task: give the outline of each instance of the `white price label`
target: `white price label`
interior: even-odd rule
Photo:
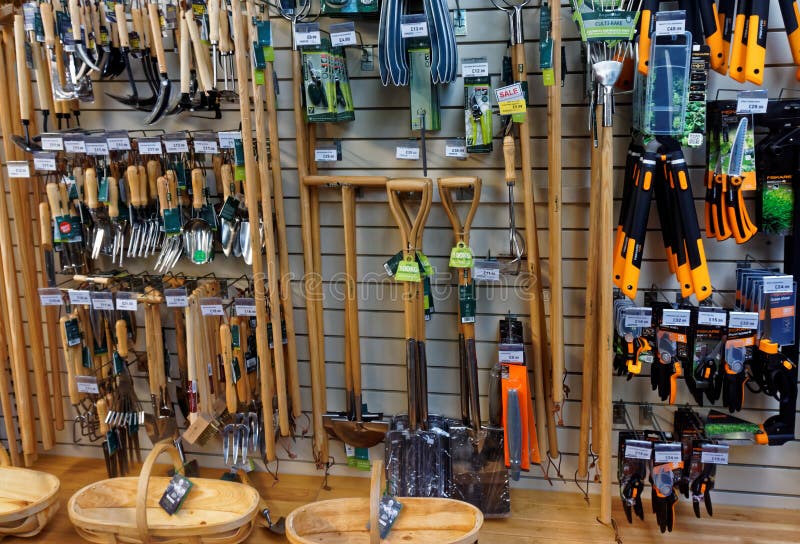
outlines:
[[[234,149],[236,140],[241,138],[241,133],[238,131],[224,131],[218,133],[218,137],[220,148],[225,149]]]
[[[511,364],[524,364],[524,349],[501,349],[498,353],[498,360],[500,363]]]
[[[446,144],[445,149],[445,157],[461,158],[462,159],[467,157],[467,152],[466,145],[462,144]]]
[[[338,160],[338,155],[336,149],[315,149],[315,161],[320,162],[334,162]]]
[[[224,316],[224,310],[222,304],[201,304],[201,314],[204,316]]]
[[[194,149],[196,153],[211,154],[215,154],[219,153],[219,147],[217,141],[213,140],[194,140]]]
[[[37,291],[39,292],[40,304],[43,306],[63,306],[63,298],[60,291],[58,289],[46,288],[41,288]]]
[[[80,290],[71,289],[67,291],[71,306],[72,305],[91,305],[91,296],[89,290]]]
[[[256,305],[237,304],[235,307],[237,316],[242,317],[255,317],[257,312],[256,311]]]
[[[727,465],[729,462],[729,451],[707,451],[703,450],[701,454],[701,463]]]
[[[624,324],[626,328],[651,327],[652,323],[652,314],[644,315],[634,314],[632,315],[626,315],[625,318]]]
[[[9,161],[7,164],[8,174],[9,178],[30,178],[30,167],[28,161]]]
[[[423,21],[419,21],[417,22],[401,23],[401,34],[402,38],[409,38],[424,37],[428,36],[428,29],[427,22]]]
[[[331,32],[330,36],[331,40],[332,46],[336,47],[340,47],[357,44],[357,39],[356,34],[354,30],[349,30],[342,32]]]
[[[176,139],[174,140],[165,140],[164,145],[165,149],[167,153],[188,153],[189,149],[187,140],[183,139]]]
[[[652,449],[647,447],[631,445],[626,445],[624,454],[625,458],[629,459],[646,460],[650,460],[652,455]]]
[[[41,140],[41,146],[43,150],[48,151],[60,151],[64,150],[64,139],[60,136],[46,135],[42,135]]]
[[[99,394],[99,389],[96,377],[92,376],[77,376],[75,377],[77,389],[79,393],[89,394],[93,394],[95,395]]]
[[[755,98],[751,97],[739,97],[737,100],[737,114],[762,114],[767,112],[768,104],[768,98],[762,97]]]
[[[473,262],[473,269],[472,273],[473,279],[491,282],[499,282],[501,278],[499,262],[480,259],[475,259]]]
[[[108,144],[104,141],[93,141],[95,142],[90,141],[85,143],[86,153],[93,156],[107,156],[109,153],[109,148]]]
[[[130,293],[118,292],[116,299],[116,306],[117,310],[126,311],[134,311],[134,312],[138,310],[138,294],[134,293]]]
[[[782,275],[780,276],[767,276],[763,278],[763,291],[765,294],[784,293],[791,293],[793,290],[793,276]]]
[[[188,299],[187,295],[183,294],[181,295],[166,295],[165,299],[167,307],[174,308],[183,308],[188,307]]]
[[[405,160],[419,160],[420,156],[420,151],[419,147],[399,146],[396,149],[396,159]]]
[[[704,135],[701,133],[696,133],[694,132],[687,135],[687,143],[689,147],[699,147],[703,145],[704,139]]]
[[[111,136],[106,139],[108,150],[115,151],[127,151],[131,149],[130,139],[126,136]]]
[[[81,138],[65,139],[63,141],[64,151],[71,153],[86,153],[86,145],[85,141]]]
[[[163,155],[163,149],[161,141],[156,139],[149,140],[139,139],[138,142],[138,150],[140,155]]]
[[[95,310],[107,310],[112,311],[115,309],[113,300],[110,295],[109,297],[103,296],[96,296],[91,298],[92,308]]]
[[[730,312],[728,320],[728,329],[755,329],[758,327],[759,319],[758,313],[754,312]]]
[[[663,309],[662,315],[661,324],[667,326],[686,327],[690,326],[691,320],[691,310],[685,310]]]
[[[656,463],[680,463],[682,460],[682,454],[680,450],[675,451],[671,450],[656,450],[655,453],[655,459],[654,459]]]
[[[56,158],[54,153],[36,153],[33,158],[34,169],[38,171],[55,171],[57,167],[56,164]]]
[[[295,31],[295,41],[296,45],[301,46],[313,46],[320,45],[321,41],[320,30],[314,30],[306,32]]]
[[[700,310],[698,313],[698,325],[715,326],[725,327],[727,324],[727,312],[713,312]]]
[[[659,20],[657,17],[655,25],[655,34],[683,34],[685,31],[685,26],[686,24],[685,19]]]
[[[472,62],[466,63],[466,62],[462,64],[462,73],[463,77],[489,77],[489,67],[488,62]]]

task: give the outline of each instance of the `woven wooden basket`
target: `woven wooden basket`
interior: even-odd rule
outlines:
[[[378,506],[382,491],[383,463],[376,460],[372,469],[370,498],[354,498],[327,500],[309,504],[295,509],[286,519],[286,534],[291,544],[394,544],[469,544],[477,542],[479,531],[483,523],[483,515],[478,509],[467,503],[450,499],[428,498],[399,498],[403,507],[387,538],[380,541],[378,530]]]
[[[252,531],[258,511],[259,495],[252,487],[238,483],[212,479],[192,478],[193,486],[179,511],[170,517],[158,503],[171,478],[166,477],[152,477],[151,472],[158,457],[163,453],[168,453],[176,470],[180,470],[182,466],[178,452],[168,440],[156,444],[144,463],[139,477],[126,477],[103,480],[85,487],[74,494],[68,502],[69,517],[79,535],[87,541],[105,544],[166,544],[170,543],[195,544],[234,544],[244,541]]]
[[[60,487],[60,479],[50,474],[33,470],[12,467],[4,449],[0,445],[0,540],[8,536],[21,537],[31,537],[38,535],[58,510],[57,494]]]

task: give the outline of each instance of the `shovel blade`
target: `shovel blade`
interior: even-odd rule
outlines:
[[[384,439],[389,427],[387,422],[379,421],[364,422],[352,421],[341,418],[332,418],[330,424],[335,435],[346,444],[359,448],[369,448],[381,443]]]

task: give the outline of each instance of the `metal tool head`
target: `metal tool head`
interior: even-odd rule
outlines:
[[[385,421],[352,421],[346,418],[330,418],[330,424],[332,431],[338,439],[342,440],[346,444],[356,447],[363,448],[369,448],[381,443],[389,430],[389,424]]]
[[[41,146],[33,142],[29,137],[25,137],[18,135],[12,135],[11,139],[15,145],[27,153],[33,153],[37,151],[41,151]]]
[[[166,111],[169,104],[172,86],[172,82],[171,81],[166,73],[161,73],[161,80],[159,85],[157,98],[153,109],[144,121],[145,125],[153,124],[162,118]]]
[[[601,60],[603,61],[595,62],[592,66],[592,70],[594,78],[599,84],[607,88],[613,87],[613,86],[617,81],[622,71],[623,63],[616,60]]]

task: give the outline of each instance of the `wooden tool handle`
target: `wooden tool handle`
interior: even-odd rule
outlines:
[[[149,160],[146,165],[146,181],[148,185],[149,200],[155,199],[158,194],[157,181],[161,174],[161,165],[159,161],[155,160]]]
[[[129,49],[130,47],[129,37],[126,17],[125,12],[125,5],[121,2],[117,2],[114,9],[117,22],[117,32],[120,46],[125,49]],[[132,10],[132,17],[134,30],[136,30],[137,19],[133,12],[133,7]]]
[[[235,197],[236,189],[234,179],[233,169],[231,165],[226,163],[221,166],[221,173],[223,189],[224,198],[227,199],[230,195]]]
[[[73,316],[62,316],[60,319],[60,330],[65,362],[68,373],[68,387],[70,402],[74,405],[79,403],[80,397],[75,380],[75,370],[74,349],[68,343],[68,339],[66,329],[66,323]]]
[[[106,421],[108,414],[108,406],[106,400],[103,398],[101,398],[96,401],[95,406],[99,423],[100,434],[104,436],[109,431],[109,427]]]
[[[420,236],[428,215],[432,193],[432,183],[430,179],[425,178],[421,179],[397,179],[387,182],[387,191],[390,208],[401,232],[401,237],[406,251],[412,249]],[[420,207],[415,217],[411,221],[400,198],[399,193],[421,193]]]
[[[55,27],[53,9],[50,4],[45,2],[40,4],[39,6],[45,37],[45,43],[49,49],[55,47]]]
[[[145,46],[147,36],[146,23],[146,16],[143,9],[131,6],[131,16],[133,29],[139,38],[140,46],[142,50]]]
[[[373,464],[371,472],[370,487],[370,517],[369,544],[379,544],[380,540],[380,534],[378,521],[380,510],[380,502],[383,488],[384,464],[382,460],[375,460]]]
[[[141,188],[139,175],[139,171],[136,165],[130,165],[126,170],[126,174],[125,176],[128,183],[130,204],[134,206],[143,206],[144,199],[141,193]]]
[[[443,207],[450,221],[458,241],[462,241],[467,244],[469,243],[469,235],[471,227],[480,199],[480,194],[482,183],[480,178],[474,177],[452,177],[450,178],[439,178],[438,183],[440,198]],[[471,204],[466,217],[462,225],[460,220],[452,198],[451,191],[458,189],[469,189],[473,188],[473,194]]]
[[[144,165],[140,164],[136,166],[137,170],[138,180],[138,186],[139,194],[141,201],[141,206],[145,206],[149,202],[148,187],[148,178],[147,171]],[[156,192],[154,191],[151,198],[155,197]]]
[[[503,150],[505,173],[505,180],[507,184],[514,185],[516,178],[515,155],[515,144],[514,139],[511,135],[504,137],[503,144]]]
[[[193,209],[198,210],[202,209],[204,201],[204,197],[203,193],[205,186],[205,178],[202,169],[196,168],[192,170],[191,176],[192,190],[193,191],[192,198]]]
[[[227,409],[229,413],[234,414],[238,411],[237,393],[233,378],[232,359],[232,340],[230,327],[227,323],[222,323],[219,328],[219,333],[222,350],[222,358],[225,376],[225,393]]]
[[[214,88],[214,83],[212,80],[211,70],[209,57],[202,43],[197,24],[195,23],[192,8],[185,11],[186,23],[193,47],[195,60],[201,83],[205,91],[208,92]]]
[[[41,244],[45,250],[52,250],[52,233],[51,208],[46,201],[39,204],[39,220]]]
[[[220,0],[208,0],[207,5],[209,32],[209,41],[213,44],[219,43],[220,33]]]
[[[31,104],[31,88],[28,83],[30,79],[25,51],[25,40],[24,19],[22,15],[14,15],[14,27],[13,25],[16,59],[16,66],[18,82],[20,113],[21,119],[25,125],[28,123],[30,118]]]
[[[98,196],[98,184],[96,170],[93,168],[88,168],[85,173],[84,180],[84,198],[87,205],[90,209],[96,209],[99,207]]]
[[[108,185],[108,201],[107,199],[108,214],[110,218],[115,219],[119,217],[119,189],[118,180],[110,175],[107,179]]]
[[[73,38],[76,44],[81,41],[81,18],[78,0],[69,0],[68,5]]]
[[[169,170],[166,172],[166,176],[168,183],[168,195],[167,195],[169,203],[173,206],[176,204],[178,197],[178,193],[177,178],[176,174],[174,170]]]
[[[61,216],[61,197],[59,184],[52,182],[46,184],[45,190],[46,188],[47,199],[52,219],[55,221],[60,214]]]
[[[126,321],[120,318],[115,324],[115,332],[117,340],[117,351],[120,356],[124,358],[128,356],[129,351],[128,346],[128,333]]]
[[[98,42],[100,41],[100,18],[99,14],[100,8],[97,3],[91,3],[87,8],[89,16],[89,21],[91,26],[95,41]]]
[[[148,4],[148,9],[152,39],[151,47],[155,48],[160,74],[167,74],[167,69],[166,59],[161,31],[160,19],[158,12],[158,6],[154,3]]]
[[[159,203],[160,211],[161,215],[163,216],[168,208],[168,202],[169,182],[165,176],[160,176],[157,180],[157,191]]]
[[[40,43],[33,43],[33,59],[34,69],[36,76],[37,92],[39,104],[39,108],[45,112],[52,112],[52,92],[50,84],[48,80],[49,76],[49,72],[41,55],[42,52]]]
[[[223,8],[220,13],[219,20],[219,40],[220,38],[219,47],[220,53],[224,54],[228,54],[232,52],[234,48],[234,45],[231,39],[230,28],[230,22],[228,15],[227,9],[223,4]]]
[[[181,12],[179,16],[179,42],[180,64],[180,92],[185,95],[190,93],[191,87],[191,69],[190,65],[191,59],[191,51],[190,38],[184,12]]]

